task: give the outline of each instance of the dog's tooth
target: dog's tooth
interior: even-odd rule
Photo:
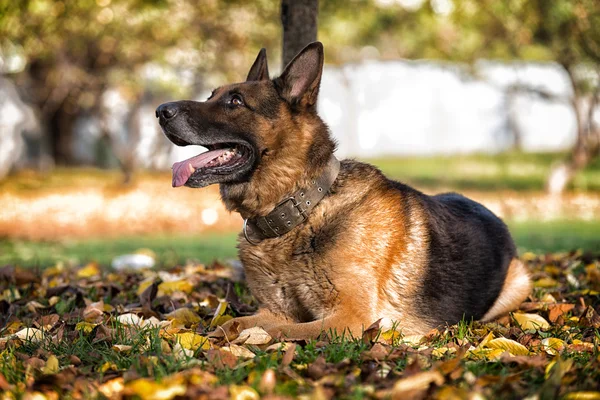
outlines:
[[[192,163],[188,163],[188,168],[191,173],[194,173],[195,172],[195,168],[190,164]]]

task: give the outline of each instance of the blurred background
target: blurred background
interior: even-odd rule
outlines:
[[[108,264],[118,255],[141,251],[166,266],[194,259],[206,262],[236,257],[235,238],[242,219],[223,210],[216,186],[203,189],[171,188],[170,165],[200,152],[200,148],[174,146],[163,136],[153,112],[161,102],[185,98],[203,101],[216,86],[244,79],[260,47],[267,48],[272,76],[305,44],[317,38],[325,45],[326,62],[318,109],[339,142],[338,158],[351,157],[374,163],[388,175],[428,193],[455,190],[481,202],[508,221],[521,253],[567,251],[600,252],[600,2],[594,0],[197,0],[0,0],[0,264],[46,265],[59,261],[79,263],[94,260]]]

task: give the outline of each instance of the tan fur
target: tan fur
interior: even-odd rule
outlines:
[[[435,278],[435,284],[446,280],[434,267],[445,257],[432,255],[444,247],[433,247],[430,229],[436,220],[431,213],[449,214],[435,205],[441,203],[412,189],[390,181],[376,168],[367,164],[346,160],[341,163],[339,174],[327,194],[310,212],[308,219],[283,236],[264,240],[256,245],[249,244],[241,233],[239,237],[239,257],[244,266],[248,286],[261,306],[256,315],[229,320],[218,332],[228,334],[234,326],[239,330],[259,325],[275,336],[283,335],[295,339],[316,338],[322,331],[357,335],[379,318],[394,322],[406,334],[423,334],[447,320],[438,314],[428,313],[429,299],[445,314],[445,299],[438,299],[430,281]],[[324,124],[317,115],[315,108],[323,62],[322,44],[308,45],[286,68],[279,78],[269,82],[264,51],[260,53],[249,74],[250,82],[218,88],[206,103],[197,106],[199,118],[234,132],[252,143],[257,161],[251,174],[244,179],[219,181],[222,199],[228,209],[248,218],[267,215],[283,200],[301,188],[306,188],[323,173],[335,147]],[[530,291],[529,279],[522,264],[516,260],[507,265],[515,252],[507,232],[510,251],[493,266],[494,279],[490,279],[489,292],[477,315],[483,314],[499,289],[506,270],[507,276],[500,295],[485,317],[489,319],[517,307]],[[445,269],[449,286],[460,296],[466,279],[451,279],[454,270]],[[221,106],[233,92],[244,97],[245,107],[234,108]],[[469,248],[455,250],[463,259],[469,259]],[[177,133],[166,130],[177,140]]]
[[[483,316],[482,321],[489,321],[516,309],[529,295],[532,289],[532,284],[525,266],[520,260],[514,259],[509,266],[506,278],[503,285],[501,293],[489,311]]]

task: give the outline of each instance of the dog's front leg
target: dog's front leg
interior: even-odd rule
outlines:
[[[300,323],[289,323],[270,327],[266,330],[272,337],[284,339],[298,340],[315,339],[322,333],[331,334],[335,336],[360,337],[363,331],[366,327],[363,322],[358,319],[349,317],[346,315],[335,314],[323,319],[310,322]]]
[[[216,337],[233,336],[241,332],[242,330],[254,327],[260,327],[267,330],[275,326],[284,324],[288,321],[284,317],[275,314],[268,310],[263,308],[258,310],[256,314],[249,316],[233,318],[215,329],[209,336]],[[234,326],[238,326],[235,330],[238,332],[231,332],[234,330]]]

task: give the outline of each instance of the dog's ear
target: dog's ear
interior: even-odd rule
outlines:
[[[269,76],[267,60],[266,49],[262,48],[259,52],[257,57],[250,70],[247,77],[246,81],[253,81],[268,80]]]
[[[323,45],[319,42],[313,42],[305,47],[286,67],[280,77],[275,80],[276,85],[282,97],[287,100],[291,105],[302,104],[308,106],[312,106],[316,103],[321,79],[324,60]]]

